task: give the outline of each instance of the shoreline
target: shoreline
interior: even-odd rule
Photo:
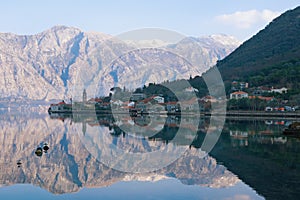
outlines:
[[[272,118],[276,119],[279,118],[300,119],[300,112],[276,112],[254,111],[228,111],[225,113],[214,113],[213,116],[218,116],[223,117],[225,116],[229,118],[268,118]],[[115,112],[108,111],[84,110],[80,110],[75,111],[67,111],[53,112],[49,112],[49,114],[91,114],[102,115],[121,114],[128,114],[130,113],[125,111]],[[168,115],[173,116],[188,115],[192,116],[197,115],[197,113],[191,112],[172,113],[168,113],[162,112],[163,113],[156,112],[152,112],[150,113],[146,113],[140,114],[142,113],[136,114],[141,116],[146,115]],[[212,112],[200,112],[200,116],[212,116]]]
[[[214,113],[214,116],[223,116],[225,115],[227,117],[258,117],[262,118],[264,117],[283,118],[300,118],[300,112],[275,112],[257,111],[228,111],[225,113]],[[209,116],[212,114],[208,112],[205,112],[204,115]]]

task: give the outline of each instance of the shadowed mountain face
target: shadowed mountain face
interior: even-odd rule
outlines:
[[[115,80],[121,80],[121,84],[131,82],[133,77],[138,80],[142,80],[139,84],[162,81],[171,80],[178,78],[188,78],[191,76],[199,75],[209,67],[215,64],[217,60],[223,58],[236,48],[239,43],[231,37],[222,35],[218,35],[202,38],[186,38],[175,44],[164,43],[163,50],[158,51],[151,48],[146,51],[134,51],[141,46],[100,33],[95,33],[83,32],[76,28],[61,26],[57,26],[38,34],[24,36],[7,33],[0,33],[0,98],[16,99],[45,100],[69,98],[72,96],[72,91],[78,89],[82,92],[81,87],[93,86],[88,93],[94,95],[98,92],[103,95],[107,95],[107,91],[114,86]],[[197,66],[188,64],[182,57],[186,58],[190,61],[197,62]],[[142,77],[144,71],[149,72],[148,77]]]
[[[0,126],[2,131],[0,137],[1,142],[0,166],[1,170],[0,177],[0,185],[11,185],[19,183],[27,183],[39,186],[53,193],[69,193],[78,191],[84,187],[100,187],[107,186],[120,181],[140,180],[138,181],[155,181],[170,178],[175,178],[188,185],[199,185],[211,187],[227,187],[235,185],[239,180],[236,176],[231,173],[223,166],[217,164],[216,160],[209,156],[203,157],[200,151],[194,148],[188,150],[177,160],[166,167],[154,172],[134,174],[117,171],[106,166],[97,160],[88,150],[86,144],[81,140],[84,135],[83,131],[96,126],[101,131],[96,134],[105,134],[108,141],[112,144],[116,144],[121,148],[127,148],[131,147],[131,150],[142,152],[149,151],[149,147],[155,148],[159,148],[166,145],[163,140],[143,140],[125,135],[126,136],[114,136],[110,130],[109,125],[106,124],[99,126],[100,120],[95,119],[86,119],[82,120],[78,123],[69,119],[60,120],[56,119],[51,119],[47,116],[30,117],[19,115],[1,115]],[[46,142],[50,149],[38,156],[36,151],[38,147],[43,147]]]

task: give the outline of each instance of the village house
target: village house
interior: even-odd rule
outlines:
[[[199,90],[193,87],[189,87],[184,90],[187,92],[199,92]]]
[[[166,111],[171,112],[169,113],[178,112],[179,111],[180,105],[179,106],[178,102],[167,102],[165,106],[166,107]]]
[[[204,102],[205,103],[209,102],[213,103],[217,102],[217,99],[215,97],[209,95],[202,97],[200,100],[200,102]]]
[[[62,101],[57,104],[51,104],[49,109],[48,112],[50,111],[53,112],[62,112],[71,111],[72,109],[72,104],[67,104],[63,101],[65,100]]]
[[[248,93],[241,91],[236,91],[238,92],[234,92],[230,94],[230,99],[237,99],[248,98]]]
[[[271,101],[275,100],[275,97],[271,97],[257,96],[250,96],[247,98],[252,99],[258,99],[263,100],[269,102],[267,101]]]
[[[181,108],[182,110],[191,111],[195,111],[195,110],[199,109],[198,99],[196,98],[192,98],[192,99],[185,101],[181,102]]]
[[[270,93],[271,92],[271,88],[263,86],[259,86],[261,87],[257,87],[253,92],[253,95],[256,96],[260,96],[264,94],[265,93]]]
[[[253,93],[253,95],[260,96],[258,95],[263,95],[265,93],[273,93],[271,92],[283,94],[287,93],[288,89],[285,87],[279,88],[275,88],[271,87],[271,88],[263,86],[261,86],[257,88]]]
[[[284,87],[280,88],[273,88],[272,86],[271,92],[283,94],[287,93],[288,89]]]
[[[163,104],[164,102],[164,97],[158,96],[154,96],[153,99],[158,103]]]
[[[246,82],[242,82],[234,81],[231,83],[231,90],[233,91],[237,91],[247,89],[249,86],[250,85]]]
[[[112,100],[109,102],[113,105],[120,107],[124,104],[124,102],[120,100]]]

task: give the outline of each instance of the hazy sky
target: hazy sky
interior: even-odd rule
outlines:
[[[139,28],[152,27],[172,30],[190,36],[198,36],[218,33],[222,33],[234,36],[241,40],[247,39],[264,27],[275,17],[286,10],[294,8],[300,4],[299,0],[187,0],[183,1],[175,0],[105,0],[51,0],[47,1],[35,0],[13,0],[9,1],[2,1],[0,5],[0,32],[11,32],[19,34],[34,34],[50,28],[55,25],[64,25],[77,27],[84,31],[94,31],[107,33],[113,35]]]

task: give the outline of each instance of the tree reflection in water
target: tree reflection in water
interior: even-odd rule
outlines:
[[[204,187],[222,188],[232,187],[238,183],[240,178],[263,196],[273,199],[279,199],[285,195],[291,199],[300,195],[297,185],[300,173],[299,140],[292,138],[282,138],[280,132],[284,127],[275,123],[269,124],[259,120],[246,121],[238,120],[230,120],[226,122],[223,133],[211,154],[199,159],[199,152],[209,124],[209,119],[203,118],[197,127],[183,127],[186,131],[188,137],[194,137],[190,145],[186,139],[172,141],[181,119],[174,116],[163,118],[164,123],[151,128],[160,128],[160,131],[153,135],[149,136],[139,132],[138,127],[149,124],[149,118],[128,118],[123,120],[115,119],[108,115],[91,117],[70,115],[66,116],[61,116],[41,117],[1,116],[1,122],[5,129],[2,134],[1,167],[0,181],[2,185],[22,183],[28,183],[38,185],[53,193],[66,193],[75,192],[84,187],[98,187],[107,186],[131,177],[131,180],[158,180],[168,178],[176,178],[185,184],[194,185],[200,185]],[[140,174],[131,174],[108,168],[92,156],[82,144],[81,140],[72,131],[73,127],[78,125],[81,127],[84,122],[87,128],[92,127],[102,127],[110,137],[117,145],[130,145],[141,151],[148,151],[156,147],[152,145],[165,145],[170,141],[175,145],[183,145],[190,146],[183,156],[165,168],[152,172]],[[126,131],[129,127],[127,123],[136,123],[137,130],[133,129],[131,135]],[[47,152],[47,156],[37,157],[34,153],[38,147],[41,154]],[[194,129],[198,130],[196,136],[188,134]],[[283,185],[289,185],[286,190],[282,190]],[[243,142],[239,142],[247,140],[247,145]],[[272,191],[268,186],[272,185]],[[223,163],[225,167],[217,162]],[[242,133],[243,137],[238,136]],[[278,194],[281,190],[282,194]]]

